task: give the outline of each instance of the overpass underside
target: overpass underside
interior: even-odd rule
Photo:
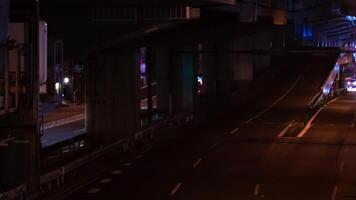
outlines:
[[[123,153],[135,154],[141,147],[174,134],[183,136],[180,141],[187,141],[183,146],[193,150],[202,140],[205,146],[211,141],[225,140],[234,142],[235,138],[220,137],[220,133],[234,127],[231,136],[241,129],[242,140],[261,140],[268,143],[277,139],[297,140],[299,135],[316,109],[340,93],[343,87],[342,66],[330,85],[328,81],[344,43],[355,48],[352,39],[354,22],[348,20],[339,13],[332,13],[325,18],[312,14],[325,12],[325,7],[318,4],[316,11],[305,10],[311,16],[304,20],[300,3],[294,2],[292,8],[274,3],[221,0],[175,0],[161,5],[162,1],[143,1],[135,0],[128,2],[107,0],[103,1],[64,1],[44,0],[39,4],[13,0],[10,22],[25,22],[26,36],[23,45],[29,47],[29,52],[19,54],[19,63],[24,63],[24,70],[19,66],[14,72],[10,62],[6,69],[0,64],[0,132],[0,163],[6,163],[0,165],[0,192],[20,185],[25,194],[47,195],[59,188],[66,188],[66,182],[77,183],[73,174],[81,172],[86,182],[85,175],[90,173],[89,164],[111,170],[110,161],[104,155],[126,157]],[[79,63],[84,66],[85,94],[85,141],[89,141],[93,148],[87,151],[64,153],[63,148],[76,146],[72,144],[56,149],[67,158],[52,164],[48,161],[57,155],[42,153],[40,141],[42,131],[40,93],[39,40],[37,36],[39,15],[48,22],[48,36],[63,43],[66,64]],[[14,46],[8,42],[0,41],[0,49],[10,52]],[[249,162],[246,166],[262,170]],[[328,83],[330,87],[325,94],[323,90]],[[94,163],[98,159],[104,159],[103,163]],[[348,101],[351,97],[344,97],[341,101]],[[52,72],[58,67],[53,62]],[[10,109],[12,101],[16,109]],[[171,147],[179,147],[179,141]],[[262,150],[254,142],[257,151]],[[192,123],[196,129],[190,130]],[[310,27],[316,32],[310,33]],[[53,189],[53,182],[58,188]],[[14,168],[12,162],[18,163]],[[158,132],[163,135],[154,136]],[[134,194],[138,199],[140,194]],[[230,164],[234,161],[229,158]]]

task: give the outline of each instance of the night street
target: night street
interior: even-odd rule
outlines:
[[[356,200],[356,0],[39,0],[0,0],[0,200],[251,200]]]

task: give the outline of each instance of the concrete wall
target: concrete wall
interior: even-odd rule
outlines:
[[[155,70],[157,78],[157,105],[159,112],[163,112],[169,114],[171,106],[171,87],[171,83],[169,75],[169,71],[170,72],[172,67],[171,64],[172,61],[171,48],[162,45],[160,46],[156,46],[152,48],[152,55],[154,56],[154,60]]]
[[[0,44],[2,44],[6,42],[7,37],[8,33],[9,15],[9,0],[1,0],[0,3]],[[0,78],[4,76],[4,52],[0,47]],[[1,88],[0,89],[1,92]],[[0,95],[1,97],[1,93]],[[0,86],[1,87],[1,84]]]
[[[87,119],[86,123],[89,136],[99,143],[109,143],[131,135],[137,130],[139,114],[139,105],[137,95],[139,85],[138,74],[138,60],[137,58],[138,52],[133,50],[122,51],[116,50],[118,51],[109,51],[100,53],[91,58],[88,64],[87,79],[87,105]]]

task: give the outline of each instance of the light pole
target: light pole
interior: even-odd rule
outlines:
[[[54,66],[56,66],[56,73],[57,81],[56,81],[58,84],[59,101],[57,105],[58,106],[63,106],[63,74],[64,69],[63,52],[63,41],[61,40],[56,40],[54,43]],[[57,50],[58,47],[60,50],[60,63],[57,63]]]

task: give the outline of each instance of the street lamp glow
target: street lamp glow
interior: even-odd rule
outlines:
[[[65,77],[63,80],[64,84],[68,84],[70,80],[68,77]]]
[[[55,88],[56,94],[59,94],[60,88],[60,83],[58,82],[55,83]]]

